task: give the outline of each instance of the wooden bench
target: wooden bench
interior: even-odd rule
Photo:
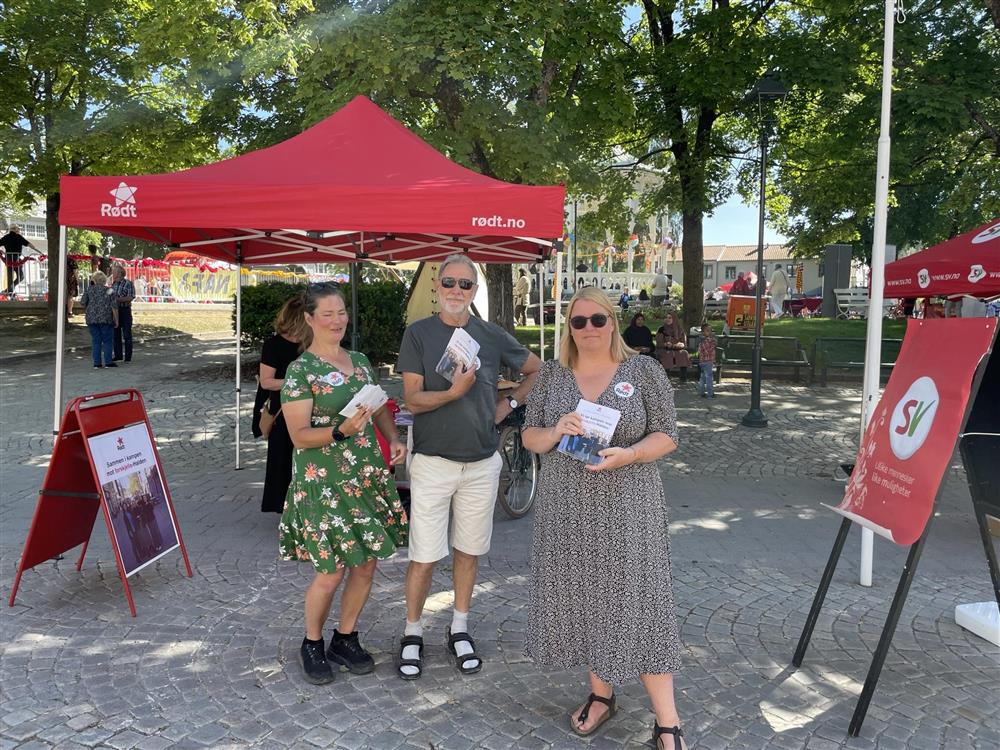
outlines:
[[[810,362],[799,340],[795,337],[761,336],[761,367],[793,367],[796,381],[800,380],[800,371],[802,367],[810,367]],[[754,336],[725,336],[720,338],[719,347],[722,351],[719,378],[721,382],[723,368],[734,366],[741,368],[751,368],[753,361]]]
[[[818,338],[814,341],[810,380],[815,383],[818,371],[820,385],[827,386],[828,370],[832,368],[863,369],[865,365],[866,338]],[[882,339],[880,371],[892,369],[900,351],[902,339]]]
[[[729,302],[728,298],[720,300],[711,298],[704,301],[704,314],[705,318],[722,319],[726,317]]]

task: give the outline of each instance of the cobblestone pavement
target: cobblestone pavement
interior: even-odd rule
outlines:
[[[497,521],[494,548],[482,565],[470,623],[487,663],[480,674],[463,679],[452,666],[443,644],[449,610],[448,565],[439,566],[429,607],[425,678],[409,684],[394,677],[392,654],[403,623],[402,585],[405,562],[399,555],[381,565],[360,628],[379,665],[372,676],[341,675],[332,686],[312,687],[302,679],[295,655],[302,636],[301,606],[310,568],[276,561],[275,516],[259,514],[264,446],[244,443],[242,471],[234,471],[233,420],[232,350],[226,341],[159,341],[143,347],[130,367],[98,371],[89,367],[86,354],[68,358],[66,392],[70,396],[132,385],[142,389],[195,574],[189,580],[176,553],[131,578],[139,617],[130,617],[105,532],[98,522],[82,573],[76,573],[74,553],[25,573],[14,609],[3,607],[0,628],[0,748],[97,747],[423,748],[427,750],[642,747],[653,718],[640,685],[619,687],[620,714],[589,742],[570,733],[566,715],[588,692],[581,671],[541,671],[522,656],[531,519]],[[1000,744],[1000,655],[995,648],[954,625],[954,604],[988,599],[991,589],[961,470],[953,468],[861,737],[847,740],[846,730],[906,552],[876,541],[876,586],[857,587],[858,534],[852,533],[802,669],[793,672],[789,662],[839,521],[819,503],[836,503],[844,487],[831,480],[831,466],[850,456],[857,437],[857,388],[765,384],[764,407],[772,425],[761,432],[736,426],[749,401],[745,382],[725,381],[715,401],[698,400],[689,384],[678,392],[682,447],[662,465],[673,513],[671,540],[686,666],[676,679],[679,705],[691,748],[997,748]],[[3,457],[0,461],[0,582],[7,597],[51,448],[51,358],[11,363],[0,370]]]

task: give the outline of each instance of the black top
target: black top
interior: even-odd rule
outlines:
[[[17,255],[21,253],[22,248],[26,247],[30,244],[23,236],[16,232],[9,232],[0,239],[0,243],[8,254]]]
[[[299,344],[288,340],[279,334],[275,334],[263,343],[260,363],[275,368],[274,379],[284,379],[288,365],[300,356]],[[280,406],[280,389],[270,392],[270,404],[269,411],[274,414]]]
[[[655,348],[654,346],[652,334],[649,328],[645,326],[628,326],[623,333],[623,339],[630,348],[647,347],[651,349]]]

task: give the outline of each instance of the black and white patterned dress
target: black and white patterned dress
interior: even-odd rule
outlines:
[[[666,501],[657,463],[635,464],[609,471],[593,473],[585,471],[583,462],[554,450],[543,456],[535,513],[526,654],[540,664],[563,668],[586,666],[605,682],[620,684],[647,674],[674,673],[680,668],[680,644],[673,597]],[[677,441],[677,429],[672,387],[661,365],[651,357],[633,356],[621,364],[610,384],[596,402],[622,411],[611,445],[627,447],[653,432],[662,432]],[[575,408],[582,397],[572,372],[555,361],[546,362],[528,399],[526,427],[549,427]]]

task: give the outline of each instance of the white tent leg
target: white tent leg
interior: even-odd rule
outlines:
[[[57,292],[57,302],[56,357],[54,387],[54,401],[53,434],[58,434],[62,414],[65,337],[67,281],[65,277],[67,261],[67,231],[65,226],[60,225],[59,234],[59,244],[58,261],[63,272],[59,274],[60,282]],[[50,267],[49,276],[50,283],[53,276]],[[53,293],[50,284],[49,293]]]
[[[538,264],[539,269],[538,274],[538,294],[539,304],[538,313],[540,344],[540,352],[539,356],[542,361],[545,361],[545,351],[544,328],[545,323],[544,316],[544,261]]]
[[[891,95],[895,0],[885,0],[884,39],[880,131],[877,150],[877,172],[874,217],[874,232],[869,290],[869,303],[861,423],[862,438],[877,405],[879,395],[886,242],[890,145]],[[862,549],[859,581],[862,586],[872,586],[873,550],[874,536],[870,530],[862,529]]]
[[[554,359],[558,358],[561,342],[561,309],[562,287],[562,275],[561,270],[563,257],[563,253],[560,251],[556,253],[556,267],[554,280],[556,293],[555,298],[555,321],[554,344]]]
[[[241,371],[241,314],[242,262],[238,262],[236,273],[237,277],[236,292],[236,361],[235,384],[235,446],[236,450],[235,465],[236,470],[241,470],[240,431]]]

